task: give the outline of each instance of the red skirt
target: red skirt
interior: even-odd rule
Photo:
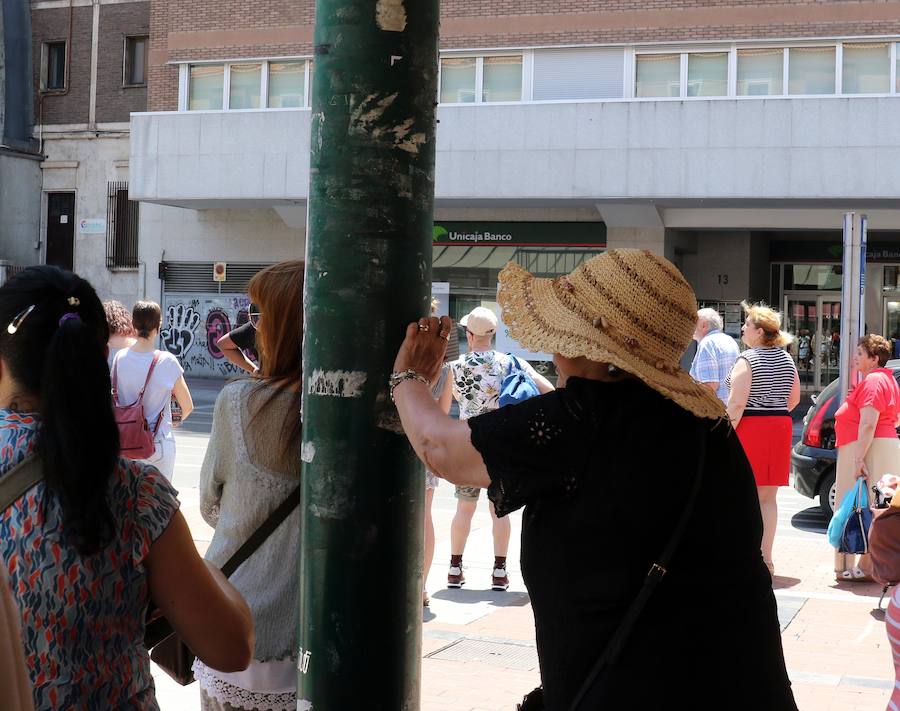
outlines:
[[[787,486],[789,482],[791,441],[792,441],[792,418],[787,415],[775,415],[771,416],[742,416],[736,431],[753,471],[757,486]]]

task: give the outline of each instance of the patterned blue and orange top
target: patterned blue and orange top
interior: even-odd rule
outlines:
[[[143,562],[153,542],[163,533],[178,507],[177,493],[155,468],[122,459],[110,484],[109,503],[118,531],[112,543],[100,552],[85,558],[61,536],[61,509],[52,498],[42,510],[43,483],[39,483],[0,515],[0,564],[4,565],[22,616],[22,630],[27,665],[33,687],[35,709],[158,709],[147,649],[143,646],[144,621],[149,598],[147,577]],[[34,449],[39,423],[37,415],[0,409],[0,473],[22,461]]]

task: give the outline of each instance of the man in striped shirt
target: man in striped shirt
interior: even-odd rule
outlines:
[[[735,340],[723,332],[723,322],[719,312],[710,308],[705,308],[698,311],[694,338],[698,343],[697,351],[690,370],[691,377],[713,390],[723,403],[727,403],[729,393],[726,379],[730,373],[739,354],[739,349]]]

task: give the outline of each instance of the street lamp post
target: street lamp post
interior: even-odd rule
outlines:
[[[298,709],[390,711],[419,708],[422,603],[423,471],[401,432],[386,387],[405,324],[428,313],[433,213],[439,0],[317,0],[316,15],[305,307],[302,473],[303,482],[298,649]]]

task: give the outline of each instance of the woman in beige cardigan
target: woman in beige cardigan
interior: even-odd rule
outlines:
[[[19,625],[19,614],[5,575],[0,570],[0,708],[9,711],[33,711],[32,693],[25,665]]]
[[[200,513],[215,530],[206,558],[221,566],[296,488],[300,480],[300,400],[302,329],[303,261],[278,263],[258,273],[249,283],[249,295],[260,310],[256,325],[260,370],[252,377],[227,383],[216,401],[212,431],[200,478]],[[294,552],[300,549],[300,512],[298,507],[233,574],[229,580],[244,597],[252,612],[257,637],[252,662],[244,672],[224,674],[198,661],[193,668],[200,688],[202,711],[231,711],[238,708],[259,711],[294,711],[297,707],[297,637],[299,579]]]

